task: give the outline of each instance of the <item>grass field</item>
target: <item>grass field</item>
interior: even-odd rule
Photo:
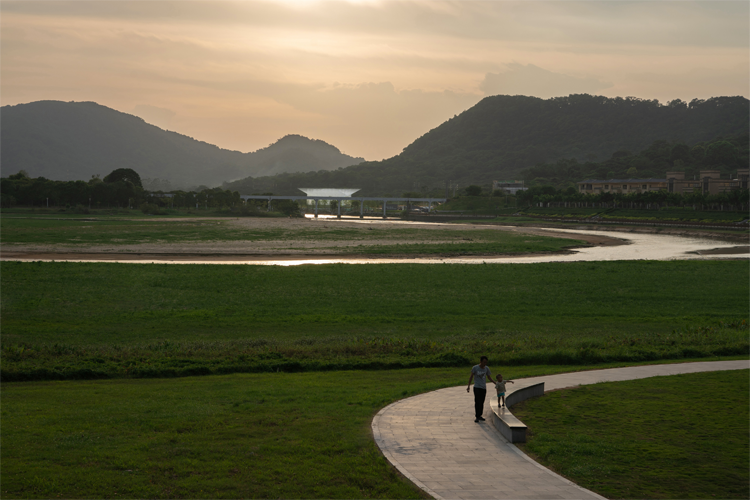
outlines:
[[[748,214],[744,212],[730,211],[697,211],[690,208],[673,207],[650,210],[622,208],[597,208],[575,207],[551,208],[530,207],[522,209],[521,213],[531,215],[562,218],[567,217],[584,218],[598,215],[605,219],[631,219],[635,221],[651,221],[656,220],[676,222],[680,221],[699,222],[713,222],[734,223],[742,221],[748,218]]]
[[[251,240],[266,240],[280,238],[285,234],[282,230],[267,229],[254,231],[231,228],[226,220],[205,219],[201,220],[156,220],[140,219],[126,220],[106,218],[96,220],[86,219],[65,219],[61,220],[43,219],[24,219],[2,218],[0,224],[2,231],[2,243],[81,245],[102,244],[119,245],[158,242],[226,241]]]
[[[605,383],[552,392],[512,407],[513,411],[529,428],[529,440],[522,448],[542,463],[576,483],[609,498],[678,499],[747,499],[750,495],[750,454],[749,375],[747,370],[689,374],[613,383]]]
[[[0,262],[2,421],[0,440],[1,491],[4,498],[242,498],[420,498],[425,496],[390,468],[373,443],[369,428],[372,416],[382,407],[405,396],[466,382],[468,368],[484,353],[510,378],[666,360],[748,357],[747,262],[632,262],[514,265],[332,265],[293,267],[40,263]],[[110,220],[87,233],[91,221],[1,221],[2,243],[73,245],[184,241],[233,241],[233,237],[280,240],[299,236],[266,230],[234,235],[226,221],[178,221],[177,225],[162,225],[145,217],[137,222]],[[360,236],[332,226],[330,234],[306,236],[339,242]],[[415,233],[387,231],[395,243]],[[731,441],[732,453],[744,453],[746,470],[747,449]],[[461,240],[455,244],[479,245],[487,242]],[[55,380],[113,378],[114,380]]]
[[[191,243],[210,242],[247,242],[250,251],[254,242],[274,242],[274,248],[264,247],[264,251],[283,250],[293,243],[299,248],[321,249],[343,254],[364,254],[383,255],[402,254],[481,255],[537,253],[555,252],[568,248],[586,245],[583,241],[524,234],[518,234],[489,229],[428,228],[398,227],[378,225],[344,225],[322,222],[263,225],[251,226],[237,220],[204,218],[190,219],[138,219],[126,220],[118,218],[81,219],[11,218],[3,217],[0,221],[0,241],[6,245],[54,245],[59,252],[94,245],[105,245],[115,248],[143,244],[180,244],[184,248]]]
[[[747,262],[738,261],[632,262],[508,265],[327,265],[286,268],[270,266],[93,264],[1,262],[2,376],[4,380],[122,377],[155,377],[280,370],[307,371],[464,365],[483,352],[506,364],[582,364],[741,355],[748,355]]]
[[[373,415],[390,402],[418,393],[466,383],[469,367],[366,372],[238,374],[165,380],[119,380],[5,383],[2,388],[1,489],[3,498],[419,498],[425,497],[390,467],[372,440],[370,426]],[[526,366],[502,368],[509,379],[578,370],[582,366]],[[668,416],[677,426],[684,421],[692,411]],[[701,435],[688,434],[683,441],[688,445]],[[702,395],[707,406],[714,405],[707,390]],[[730,452],[743,454],[743,442]],[[731,467],[742,467],[742,456]],[[467,407],[473,403],[467,395]]]
[[[84,207],[65,209],[58,207],[15,207],[0,209],[0,215],[4,217],[17,218],[78,219],[105,218],[154,219],[154,214],[146,214],[138,208],[94,208],[88,209]],[[158,218],[168,218],[223,217],[235,218],[239,216],[239,212],[213,207],[207,209],[201,208],[161,208]],[[264,218],[286,218],[289,216],[276,212],[269,212],[259,211],[254,213],[249,217]]]
[[[612,208],[590,207],[534,207],[522,206],[516,207],[511,197],[510,206],[506,206],[505,197],[459,197],[437,207],[438,212],[453,211],[505,217],[515,213],[554,218],[586,218],[598,215],[606,219],[631,219],[635,221],[651,221],[655,220],[674,221],[709,222],[724,222],[731,223],[743,221],[749,217],[746,211],[712,211],[694,210],[692,206],[688,207],[665,207],[657,209]]]

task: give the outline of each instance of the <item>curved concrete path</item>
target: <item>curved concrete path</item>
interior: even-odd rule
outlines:
[[[604,499],[600,496],[580,487],[534,462],[499,434],[490,422],[490,396],[485,405],[486,422],[474,423],[473,406],[473,394],[466,393],[466,386],[443,389],[398,401],[381,410],[373,420],[372,427],[375,440],[387,459],[409,479],[437,499]],[[508,384],[511,391],[544,381],[546,391],[601,382],[620,381],[659,376],[710,371],[750,369],[750,360],[740,360],[641,366],[561,374],[516,380],[514,385]]]

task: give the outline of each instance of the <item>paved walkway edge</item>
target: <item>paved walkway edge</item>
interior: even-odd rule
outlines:
[[[376,443],[385,457],[402,475],[431,496],[438,500],[450,500],[443,497],[428,487],[417,478],[406,470],[385,447],[384,442],[381,437],[379,427],[379,419],[381,412],[398,403],[396,402],[383,409],[374,417],[372,425],[373,435]],[[518,456],[540,470],[573,487],[601,500],[608,500],[608,499],[582,487],[563,477],[543,466],[528,456],[513,444],[508,442],[508,445]],[[493,427],[494,432],[502,439],[506,439]]]
[[[508,443],[509,447],[522,458],[534,466],[546,473],[567,484],[568,485],[596,498],[603,500],[609,500],[604,497],[590,490],[588,490],[582,487],[562,476],[543,466],[528,456],[515,445],[511,443]]]
[[[472,397],[466,393],[465,385],[438,390],[397,401],[380,410],[372,422],[373,437],[384,456],[401,474],[426,493],[439,500],[493,498],[510,499],[582,498],[602,500],[606,498],[580,486],[539,464],[502,436],[493,425],[465,424],[473,419]],[[558,389],[605,382],[630,380],[687,373],[750,369],[750,360],[722,361],[647,365],[610,369],[575,372],[516,380],[517,389],[546,380],[545,392]],[[507,461],[511,468],[527,477],[496,476],[490,471],[476,471],[493,452],[495,458]],[[485,408],[492,411],[489,396]],[[527,464],[518,468],[517,463]],[[538,471],[530,475],[529,470]],[[445,472],[447,465],[451,472]]]
[[[426,492],[434,498],[441,500],[445,500],[443,498],[420,481],[403,467],[387,449],[387,445],[382,438],[380,432],[380,417],[382,413],[391,407],[398,404],[398,401],[382,409],[373,419],[372,426],[373,436],[376,443],[383,454],[390,464],[394,466],[401,474],[421,489]],[[517,452],[523,454],[520,450],[516,449]]]

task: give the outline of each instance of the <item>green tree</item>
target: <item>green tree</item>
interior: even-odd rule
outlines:
[[[474,185],[469,185],[465,190],[467,195],[470,196],[480,196],[482,192],[482,188],[480,186]]]
[[[124,182],[128,182],[137,187],[142,188],[142,182],[139,174],[132,169],[128,168],[120,168],[111,172],[111,173],[104,177],[103,181],[107,183]]]
[[[673,162],[677,160],[689,161],[691,157],[690,147],[683,143],[678,143],[671,148],[670,155],[670,160]]]
[[[273,207],[275,211],[279,212],[285,215],[294,216],[300,216],[300,208],[297,201],[291,200],[276,200]]]
[[[702,161],[705,157],[706,151],[706,147],[702,144],[696,144],[691,150],[691,155],[695,161]]]
[[[706,149],[705,161],[709,165],[726,166],[730,166],[735,163],[737,156],[737,148],[731,143],[727,141],[718,141],[709,145]]]

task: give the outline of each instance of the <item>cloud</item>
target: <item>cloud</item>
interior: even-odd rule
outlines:
[[[613,86],[612,83],[604,82],[591,77],[580,78],[550,71],[531,64],[525,65],[517,63],[506,64],[506,70],[499,73],[487,73],[484,80],[480,85],[480,89],[487,95],[503,94],[514,95],[525,95],[545,98],[585,93],[596,93]]]
[[[748,95],[748,2],[518,1],[402,0],[326,1],[94,1],[0,1],[1,105],[47,99],[91,101],[138,115],[155,124],[227,148],[250,152],[292,132],[328,141],[351,155],[377,159],[391,156],[430,129],[475,104],[483,95],[500,93],[534,95],[544,98],[575,93],[630,96],[661,100],[703,98],[721,94]],[[498,66],[498,60],[523,62]]]
[[[143,26],[165,24],[193,27],[210,25],[225,28],[239,26],[245,29],[284,29],[384,36],[409,34],[467,39],[581,43],[619,43],[647,45],[687,45],[747,47],[747,18],[750,13],[748,2],[734,1],[682,1],[678,2],[632,1],[473,1],[469,2],[428,0],[359,2],[337,1],[282,2],[277,0],[253,1],[156,1],[148,2],[84,0],[61,1],[4,1],[0,7],[3,13],[77,20],[133,22]]]
[[[633,72],[618,82],[617,95],[635,95],[638,89],[648,88],[653,95],[668,95],[671,99],[678,98],[689,101],[695,98],[705,99],[716,96],[735,96],[742,95],[747,96],[748,82],[748,75],[750,71],[750,66],[747,62],[732,68],[692,68],[687,71],[661,72]],[[666,103],[666,98],[661,100]]]
[[[371,160],[393,156],[420,136],[456,114],[460,113],[477,103],[481,98],[480,94],[445,91],[427,91],[419,89],[398,89],[390,82],[365,82],[357,84],[297,84],[247,80],[223,83],[222,88],[231,93],[247,93],[272,99],[277,105],[277,109],[284,109],[284,120],[277,121],[273,116],[265,116],[260,120],[248,119],[242,130],[253,130],[270,136],[296,133],[328,141],[348,153]],[[210,82],[193,82],[193,86],[215,86]]]

